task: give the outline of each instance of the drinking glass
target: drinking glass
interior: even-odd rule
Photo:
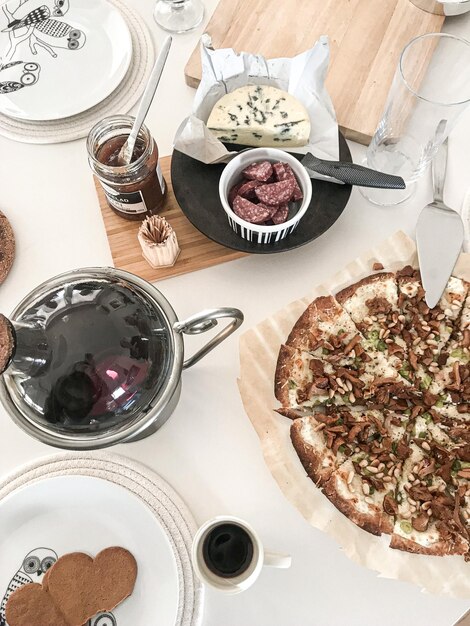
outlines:
[[[157,0],[154,11],[154,18],[157,24],[163,29],[173,33],[183,33],[194,29],[202,22],[204,15],[204,6],[202,0]]]
[[[419,8],[427,12],[439,15],[452,16],[459,15],[470,11],[470,0],[409,0]]]
[[[375,204],[385,206],[398,204],[410,197],[414,190],[414,184],[421,176],[456,123],[460,115],[470,103],[470,42],[449,34],[439,33],[420,36],[410,41],[402,52],[381,120],[366,152],[366,163],[368,167],[403,177],[408,187],[404,190],[380,190],[360,188],[362,195]]]

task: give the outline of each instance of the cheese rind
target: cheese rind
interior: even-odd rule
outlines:
[[[298,100],[288,93],[274,87],[262,85],[249,85],[237,89],[221,98],[214,107],[207,122],[208,129],[221,141],[228,143],[242,144],[251,146],[274,147],[297,147],[306,145],[309,140],[311,126],[309,116],[305,108]]]

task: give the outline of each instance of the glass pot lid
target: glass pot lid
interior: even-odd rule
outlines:
[[[10,363],[3,377],[2,394],[14,408],[17,420],[19,415],[33,427],[57,436],[71,436],[89,438],[112,434],[122,438],[122,433],[137,426],[142,417],[160,402],[166,403],[178,385],[182,366],[183,347],[181,337],[172,330],[177,319],[175,313],[163,296],[149,284],[130,274],[109,268],[74,271],[57,277],[41,285],[24,299],[7,322],[12,344]]]

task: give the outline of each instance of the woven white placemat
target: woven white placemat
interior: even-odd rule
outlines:
[[[21,487],[46,479],[58,476],[70,475],[93,476],[108,481],[125,488],[139,498],[152,512],[165,530],[173,550],[177,567],[179,582],[179,606],[175,626],[199,626],[202,620],[203,608],[203,588],[193,571],[191,563],[191,544],[197,526],[189,510],[175,491],[162,479],[146,467],[125,457],[108,453],[71,452],[45,457],[18,469],[0,482],[0,500]]]
[[[121,0],[109,0],[122,14],[129,28],[132,39],[133,52],[131,64],[124,79],[114,92],[99,104],[84,112],[74,116],[60,120],[37,122],[28,122],[11,118],[0,113],[0,135],[15,140],[27,143],[42,144],[60,143],[74,140],[87,136],[91,128],[99,121],[105,117],[116,114],[127,114],[142,95],[155,60],[155,54],[152,39],[146,24],[140,15]]]

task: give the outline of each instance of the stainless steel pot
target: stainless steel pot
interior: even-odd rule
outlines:
[[[409,0],[418,7],[430,13],[447,16],[454,16],[466,13],[466,12],[470,11],[470,0],[463,0],[459,1],[451,0]]]
[[[181,322],[163,294],[149,283],[127,272],[110,268],[88,268],[65,273],[42,284],[19,303],[7,323],[14,338],[11,363],[0,379],[0,400],[18,426],[33,437],[51,446],[69,449],[97,449],[146,437],[162,426],[174,410],[180,396],[182,370],[191,367],[236,330],[244,320],[242,312],[234,308],[208,309]],[[215,328],[221,319],[231,319],[225,327],[193,355],[185,360],[183,335],[197,335]],[[86,392],[84,401],[83,379]]]

